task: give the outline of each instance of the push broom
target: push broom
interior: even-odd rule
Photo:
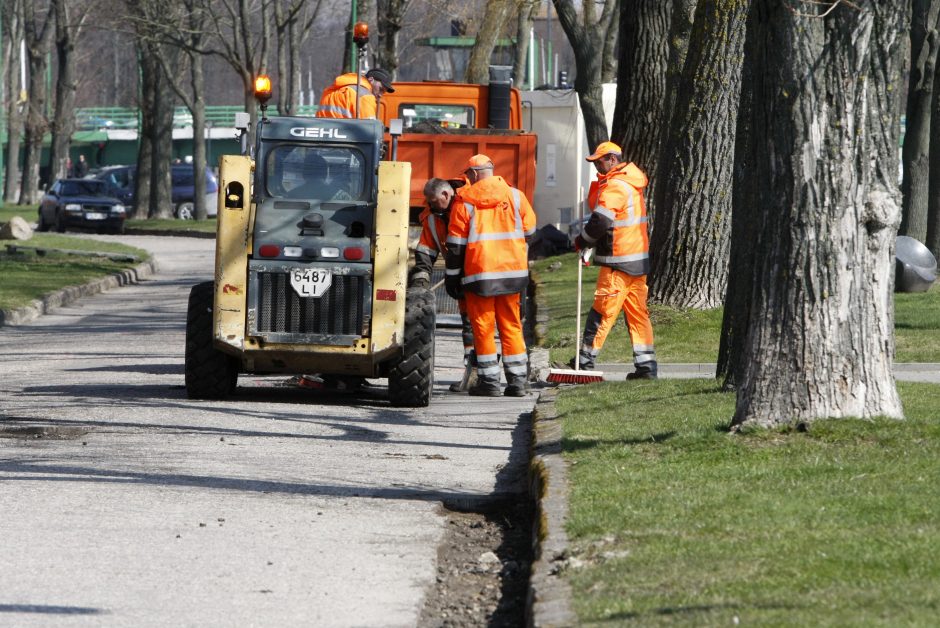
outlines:
[[[550,369],[546,380],[551,383],[582,384],[605,381],[603,372],[591,370],[580,370],[581,302],[583,267],[586,260],[588,250],[579,252],[577,262],[577,287],[575,349],[575,369]],[[579,203],[579,224],[583,229],[583,199]]]

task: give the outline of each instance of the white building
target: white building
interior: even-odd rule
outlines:
[[[565,233],[569,223],[578,219],[578,205],[586,199],[590,183],[596,176],[595,168],[584,159],[593,152],[594,147],[588,147],[585,135],[583,118],[576,93],[572,90],[523,91],[523,127],[538,135],[537,156],[537,178],[534,197],[532,203],[537,215],[539,228],[551,223]],[[608,132],[611,130],[616,96],[616,84],[604,84],[603,89],[603,101]]]

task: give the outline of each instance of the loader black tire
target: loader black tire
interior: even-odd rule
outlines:
[[[231,395],[235,390],[237,382],[238,366],[234,358],[220,351],[213,346],[213,311],[214,283],[210,281],[197,284],[191,288],[188,304],[185,352],[185,383],[187,395],[190,399],[223,399]]]
[[[435,300],[432,292],[426,288],[411,288],[407,290],[403,354],[399,361],[392,366],[389,372],[389,397],[393,406],[402,407],[425,407],[429,405],[433,387],[434,363],[434,335],[436,320]]]

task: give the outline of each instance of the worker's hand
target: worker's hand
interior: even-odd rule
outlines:
[[[585,248],[585,243],[581,235],[577,235],[574,241],[574,247],[576,252],[579,252]]]
[[[578,253],[581,263],[585,266],[590,266],[593,255],[593,248],[583,248],[579,249]]]
[[[448,275],[445,279],[445,289],[448,295],[452,297],[453,299],[458,300],[463,297],[463,291],[460,278],[459,276],[454,276]]]

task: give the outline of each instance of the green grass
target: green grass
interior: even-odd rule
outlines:
[[[0,241],[0,301],[0,309],[12,309],[25,306],[35,299],[65,287],[82,284],[132,266],[151,257],[149,253],[140,249],[112,242],[104,242],[51,233],[35,233],[29,241]],[[6,253],[5,244],[19,244],[24,246],[113,253],[125,253],[138,256],[138,262],[116,262],[101,258],[51,253],[41,257],[31,252],[10,255]],[[0,222],[6,222],[14,215],[19,215],[30,222],[35,219],[35,206],[0,207]]]
[[[14,216],[19,216],[31,224],[36,222],[37,218],[37,205],[28,205],[24,206],[12,205],[6,205],[0,204],[0,224],[8,222]]]
[[[136,230],[180,231],[191,231],[215,233],[217,222],[215,218],[210,218],[203,221],[191,220],[165,219],[136,219],[126,221],[126,230],[128,234],[132,234]]]
[[[725,431],[735,406],[733,393],[720,393],[713,381],[662,380],[637,384],[610,383],[572,388],[559,395],[557,406],[565,426],[564,452],[571,465],[571,512],[567,526],[576,562],[566,569],[577,611],[584,625],[734,625],[777,625],[800,626],[933,626],[940,611],[940,482],[940,385],[899,383],[908,420],[838,420],[817,422],[805,433],[758,432],[733,435]]]
[[[667,363],[697,362],[716,363],[722,320],[722,309],[706,310],[682,310],[652,304],[650,308],[658,360]],[[537,261],[534,270],[544,296],[543,303],[549,307],[548,327],[542,345],[550,349],[550,360],[566,362],[574,355],[576,344],[575,324],[576,266],[574,253]],[[896,362],[940,362],[940,289],[935,285],[928,293],[895,294],[896,313]],[[621,316],[608,337],[600,356],[600,363],[615,363],[632,362],[632,354],[625,325]],[[584,268],[582,295],[582,329],[593,299],[593,292],[598,270],[595,266]],[[559,262],[562,266],[553,271],[549,268]]]

